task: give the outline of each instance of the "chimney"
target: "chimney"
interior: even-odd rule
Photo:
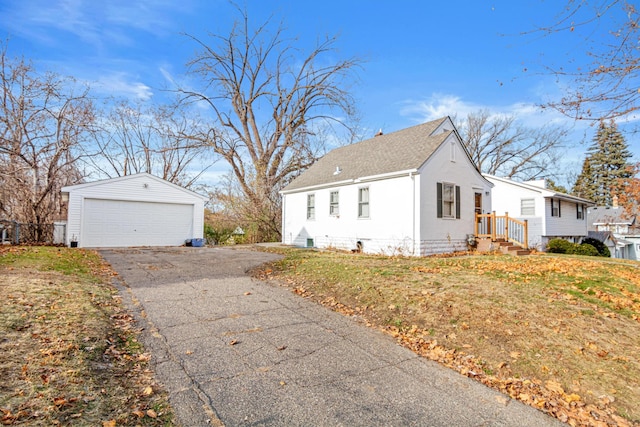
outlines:
[[[617,195],[614,195],[612,198],[612,207],[617,208],[618,206],[618,199]]]
[[[375,135],[375,137],[383,135],[383,132],[381,128],[380,129]]]

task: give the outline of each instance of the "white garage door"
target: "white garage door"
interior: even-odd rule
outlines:
[[[186,240],[193,237],[193,205],[94,199],[85,199],[83,211],[82,226],[82,246],[87,247],[149,246],[178,246],[184,244]]]

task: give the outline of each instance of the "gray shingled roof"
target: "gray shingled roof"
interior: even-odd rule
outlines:
[[[588,219],[591,224],[622,224],[633,225],[634,221],[634,217],[627,214],[622,207],[596,206],[598,207],[588,208]]]
[[[281,191],[289,191],[319,185],[332,183],[376,175],[414,169],[418,169],[448,137],[452,131],[431,135],[447,117],[443,118],[359,142],[332,150],[320,159]],[[338,174],[334,174],[337,167],[342,171]]]

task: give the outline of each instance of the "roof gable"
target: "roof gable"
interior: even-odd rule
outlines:
[[[447,117],[436,120],[387,134],[380,135],[373,138],[332,150],[320,159],[282,190],[288,191],[321,185],[332,184],[378,175],[388,174],[403,171],[416,170],[421,167],[440,146],[455,130],[452,121]]]

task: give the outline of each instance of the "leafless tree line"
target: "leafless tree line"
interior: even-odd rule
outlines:
[[[66,216],[60,193],[61,187],[82,183],[89,175],[93,179],[147,172],[186,187],[191,187],[212,162],[203,143],[184,136],[200,127],[198,116],[188,116],[175,106],[161,106],[147,107],[121,102],[114,108],[100,110],[91,95],[89,87],[78,83],[75,79],[49,72],[39,73],[27,59],[9,57],[6,43],[0,46],[0,218],[31,224],[49,224]],[[198,169],[191,168],[197,160]]]

